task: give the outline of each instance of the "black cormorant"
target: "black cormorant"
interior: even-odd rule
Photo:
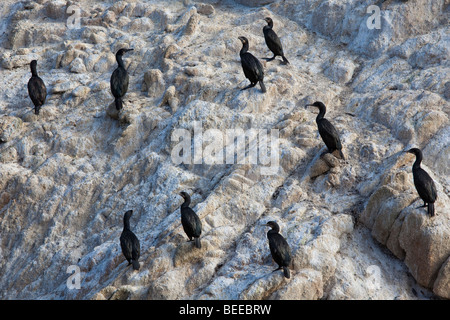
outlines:
[[[129,81],[129,77],[124,65],[122,58],[123,54],[127,52],[134,50],[132,49],[120,49],[116,54],[116,59],[118,66],[112,74],[110,81],[111,91],[115,99],[115,105],[117,110],[122,110],[123,104],[122,97],[126,94],[128,87]]]
[[[267,16],[264,20],[269,24],[265,26],[264,25],[263,30],[264,36],[267,47],[271,50],[274,55],[272,58],[266,58],[267,61],[271,61],[275,59],[277,55],[278,56],[281,56],[284,64],[289,64],[289,62],[284,55],[283,48],[280,40],[276,33],[273,30],[273,22],[271,18]]]
[[[271,227],[271,230],[268,231],[267,236],[269,242],[269,246],[273,260],[280,266],[273,271],[275,271],[283,269],[285,278],[290,278],[290,272],[289,267],[291,260],[291,251],[290,247],[283,236],[279,233],[280,229],[278,224],[274,221],[270,221],[265,225]]]
[[[420,207],[428,207],[428,214],[432,217],[435,215],[434,204],[437,198],[437,191],[433,180],[425,170],[420,167],[421,162],[423,158],[421,150],[417,148],[412,148],[406,152],[415,154],[416,160],[413,165],[412,169],[414,184],[418,193],[420,197],[424,202],[424,205]]]
[[[183,228],[190,241],[194,240],[196,248],[201,248],[201,243],[199,238],[201,234],[202,230],[202,225],[200,220],[197,214],[189,207],[191,200],[189,194],[185,192],[181,192],[180,195],[184,198],[184,203],[182,204],[180,209],[181,213],[181,220]]]
[[[243,47],[241,48],[240,53],[241,63],[245,77],[250,80],[251,84],[240,90],[244,90],[255,86],[259,82],[262,92],[267,92],[263,81],[264,77],[264,73],[262,65],[258,59],[254,56],[251,53],[247,52],[249,48],[249,43],[247,37],[240,36],[239,39],[242,43]]]
[[[321,137],[328,149],[328,153],[332,153],[336,150],[340,151],[339,152],[339,157],[344,160],[346,160],[342,152],[342,146],[338,132],[335,128],[328,120],[324,118],[326,111],[326,106],[321,102],[317,101],[312,104],[306,105],[306,107],[310,106],[314,106],[319,108],[319,113],[317,117],[316,116],[316,121],[318,128],[319,133]]]
[[[122,251],[126,259],[129,263],[129,265],[132,264],[134,270],[139,270],[140,266],[138,260],[140,256],[140,243],[138,239],[135,234],[131,231],[129,222],[131,215],[132,217],[133,210],[128,210],[125,214],[123,219],[124,227],[122,233],[120,237],[120,243]]]
[[[45,102],[47,93],[46,87],[42,79],[38,76],[36,68],[37,64],[37,60],[32,60],[30,65],[32,76],[28,82],[28,93],[35,107],[35,114],[38,115],[41,107]]]

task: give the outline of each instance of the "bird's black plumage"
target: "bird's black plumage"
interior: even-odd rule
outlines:
[[[28,82],[28,94],[34,105],[34,110],[36,115],[40,115],[39,114],[40,109],[45,102],[47,93],[47,90],[44,81],[38,76],[37,69],[37,60],[32,60],[30,64],[31,71],[32,75]]]
[[[202,231],[202,225],[200,220],[197,214],[189,207],[191,200],[189,194],[185,192],[181,192],[180,195],[184,198],[184,203],[182,204],[180,209],[181,213],[181,220],[183,228],[190,241],[194,241],[196,247],[201,248],[200,236]]]
[[[250,53],[248,52],[249,46],[248,38],[240,36],[239,39],[242,43],[242,47],[240,51],[241,64],[245,77],[250,80],[251,84],[240,90],[244,90],[255,86],[259,82],[262,92],[267,92],[263,81],[264,79],[264,71],[262,65],[258,59]]]
[[[263,32],[265,40],[267,46],[274,55],[272,58],[265,59],[268,61],[273,61],[276,57],[277,56],[281,56],[283,60],[284,64],[288,64],[289,62],[284,55],[283,48],[280,40],[278,36],[273,29],[273,22],[271,18],[267,16],[264,20],[268,23],[267,25],[263,27]]]
[[[310,106],[314,106],[319,108],[319,113],[317,117],[316,116],[316,121],[318,128],[319,133],[321,137],[328,149],[328,153],[332,153],[336,150],[340,151],[339,152],[339,157],[344,160],[345,160],[342,150],[342,146],[338,132],[335,128],[328,120],[324,118],[326,111],[326,106],[321,102],[317,101],[312,104],[307,105],[306,107]]]
[[[131,230],[129,221],[131,216],[132,216],[133,210],[128,210],[125,214],[123,219],[124,227],[122,233],[120,237],[120,243],[123,254],[129,263],[129,265],[132,264],[134,270],[139,270],[140,265],[138,260],[140,256],[140,243],[137,237]]]
[[[289,266],[291,262],[291,250],[289,245],[283,236],[279,233],[280,229],[278,224],[274,221],[270,221],[265,225],[271,227],[267,234],[267,239],[268,237],[270,251],[273,259],[279,266],[278,268],[273,271],[283,269],[285,278],[290,278],[290,273]]]
[[[115,98],[115,105],[117,110],[121,110],[123,107],[123,103],[122,98],[126,93],[128,89],[129,81],[129,76],[127,71],[125,68],[122,58],[123,54],[129,51],[131,51],[134,49],[120,49],[116,54],[116,59],[118,66],[114,71],[111,76],[110,81],[111,92]]]
[[[421,150],[417,148],[413,148],[407,151],[409,153],[415,154],[416,158],[412,168],[413,178],[414,184],[418,193],[420,197],[424,202],[424,205],[421,207],[427,207],[427,212],[432,218],[435,214],[434,202],[436,201],[437,197],[437,191],[433,180],[425,170],[420,167],[423,157]]]

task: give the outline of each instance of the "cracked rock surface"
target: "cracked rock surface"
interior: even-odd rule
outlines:
[[[78,0],[76,13],[67,13],[67,1],[4,1],[0,2],[0,75],[3,83],[0,92],[0,299],[417,299],[450,298],[450,125],[449,5],[445,0],[387,1],[380,4],[380,29],[367,28],[367,5],[355,0],[271,1],[170,1],[140,0],[118,1]],[[251,162],[256,147],[247,140],[243,159],[216,163],[204,158],[194,164],[195,150],[183,157],[191,162],[175,163],[182,132],[190,147],[199,128],[203,133],[203,156],[207,145],[222,154],[235,142],[225,140],[227,130],[278,132],[277,171],[263,171],[271,165]],[[424,155],[422,166],[435,181],[438,193],[435,218],[428,217],[413,184],[412,172],[413,156],[403,152],[412,147],[422,148]],[[292,250],[291,279],[285,279],[270,255],[264,223],[276,219]],[[322,100],[327,107],[326,116],[340,133],[346,161],[326,153],[315,122],[317,111],[304,105]],[[116,66],[114,53],[121,48],[135,48],[123,57],[131,80],[121,113],[115,111],[108,80]],[[262,95],[259,86],[240,92],[249,83],[242,71],[239,55],[241,34],[249,39],[250,50],[264,65],[266,93]],[[129,209],[135,211],[129,223],[141,242],[140,271],[132,271],[122,254],[119,244],[123,215]],[[202,221],[201,250],[188,241],[180,222],[181,190],[191,193],[192,206]],[[48,96],[39,116],[35,115],[25,86],[30,76],[29,61],[38,59],[38,73],[47,85]],[[279,58],[269,62],[262,59],[273,56],[264,43],[263,29],[267,15],[272,18],[290,64],[284,66]],[[78,266],[80,289],[70,289],[68,267]],[[223,138],[223,144],[213,145],[206,134]],[[80,27],[68,28],[68,21],[77,17]]]

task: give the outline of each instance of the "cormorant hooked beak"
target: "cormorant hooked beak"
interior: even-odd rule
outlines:
[[[416,148],[412,148],[410,149],[403,152],[405,153],[410,153],[416,155]]]
[[[316,105],[312,104],[307,104],[306,106],[305,104],[305,109],[309,109],[307,108],[312,106],[313,107],[318,107]]]
[[[184,191],[180,192],[179,194],[182,198],[186,200],[187,195],[188,194]]]
[[[118,52],[117,50],[116,56],[121,56],[130,51],[131,51],[135,50],[133,48],[129,49],[122,48],[122,50],[121,48]]]
[[[318,101],[317,101],[312,104],[308,104],[304,107],[306,108],[311,106],[319,108],[319,109],[324,106],[324,104]]]

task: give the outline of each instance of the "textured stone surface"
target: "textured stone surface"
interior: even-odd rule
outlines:
[[[435,295],[449,299],[450,210],[449,185],[450,161],[448,28],[444,0],[405,2],[386,1],[381,4],[381,29],[367,28],[367,4],[354,0],[274,1],[200,1],[117,1],[81,0],[80,29],[67,29],[66,1],[19,2],[8,0],[0,2],[0,73],[3,83],[0,93],[0,299],[430,299]],[[278,161],[273,171],[267,171],[274,162],[252,163],[255,147],[249,142],[241,163],[236,154],[231,163],[194,163],[196,134],[200,127],[203,133],[203,156],[213,156],[206,151],[223,151],[235,141],[226,139],[226,130],[279,130]],[[414,159],[403,151],[415,146],[424,149],[423,166],[435,180],[438,191],[435,218],[428,217],[414,187],[411,170]],[[291,279],[284,278],[270,255],[264,223],[276,219],[292,250]],[[314,100],[326,103],[327,117],[340,133],[346,161],[327,153],[314,121],[318,111],[303,108]],[[250,40],[250,51],[263,62],[267,92],[263,95],[257,87],[241,91],[248,83],[239,64],[240,34]],[[131,79],[122,112],[116,112],[109,84],[118,48],[135,48],[123,58]],[[119,243],[124,211],[134,209],[131,226],[141,242],[141,269],[133,272],[123,257]],[[181,190],[192,194],[192,206],[203,222],[201,251],[188,242],[180,223]],[[48,96],[39,116],[35,116],[25,87],[30,76],[29,60],[38,59],[38,71],[48,87]],[[266,16],[271,16],[291,65],[260,59],[269,55],[262,32]],[[67,288],[68,266],[80,268],[80,290]],[[183,136],[189,147],[178,154],[174,153]],[[175,163],[176,155],[189,161]]]

